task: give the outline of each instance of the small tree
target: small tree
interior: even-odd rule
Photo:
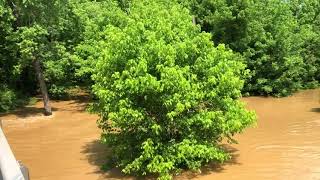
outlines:
[[[109,40],[103,43],[106,47],[99,58],[93,78],[95,82],[93,88],[94,92],[99,99],[97,110],[100,115],[99,126],[103,131],[102,140],[112,147],[116,165],[125,173],[152,174],[158,174],[160,179],[171,179],[170,172],[185,168],[194,170],[198,169],[205,163],[212,161],[224,162],[230,156],[218,145],[224,137],[231,140],[233,135],[240,132],[255,121],[255,115],[245,109],[242,103],[237,100],[241,95],[241,89],[243,85],[242,77],[246,74],[245,65],[241,62],[241,58],[220,44],[216,49],[211,42],[209,34],[200,32],[200,28],[194,25],[188,11],[174,2],[160,1],[133,1],[130,6],[129,12],[122,27],[109,26],[105,31],[105,37]]]

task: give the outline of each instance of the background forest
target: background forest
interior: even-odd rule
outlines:
[[[0,2],[0,112],[5,112],[27,103],[30,97],[41,94],[44,99],[46,115],[52,114],[48,99],[62,99],[68,96],[68,90],[75,87],[87,89],[95,99],[93,110],[101,116],[98,125],[103,131],[102,141],[114,148],[115,156],[112,162],[126,173],[149,174],[158,174],[160,179],[171,179],[171,173],[185,168],[197,170],[205,163],[212,161],[222,162],[231,157],[217,145],[225,138],[232,142],[232,136],[255,122],[255,114],[245,109],[243,104],[238,100],[241,96],[258,95],[287,96],[301,89],[319,87],[320,78],[320,2],[316,0],[149,0],[56,0],[49,1],[35,0],[5,0]]]
[[[57,0],[48,3],[40,0],[0,1],[0,39],[0,79],[0,111],[6,111],[18,105],[20,99],[37,94],[39,84],[35,74],[35,69],[33,63],[35,59],[40,62],[50,97],[55,98],[61,98],[66,95],[67,89],[73,86],[80,86],[90,88],[93,84],[91,77],[97,60],[101,55],[101,51],[104,47],[102,42],[109,41],[104,33],[109,25],[118,26],[124,23],[122,19],[129,13],[131,1],[127,0],[109,1]],[[215,0],[190,0],[174,2],[189,9],[189,14],[193,16],[196,24],[204,31],[210,33],[214,45],[225,44],[226,48],[230,49],[238,55],[237,59],[245,64],[248,71],[242,91],[243,95],[264,95],[285,96],[291,94],[299,89],[317,87],[320,79],[319,66],[320,62],[319,53],[320,38],[319,34],[320,30],[320,3],[315,0],[292,0],[288,1],[276,0],[261,1]]]

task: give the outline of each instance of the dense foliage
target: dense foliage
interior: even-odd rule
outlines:
[[[31,0],[27,1],[19,0],[10,1],[6,0],[0,2],[0,60],[0,84],[15,92],[19,91],[23,94],[33,95],[37,93],[38,85],[32,63],[32,59],[36,58],[40,61],[49,94],[54,98],[60,98],[64,96],[68,87],[76,85],[90,87],[93,83],[91,76],[104,45],[99,42],[107,40],[103,34],[107,25],[121,26],[125,16],[130,13],[131,0],[104,0],[100,1],[80,0],[57,0],[48,2],[39,0]],[[320,55],[318,50],[320,46],[320,31],[319,0],[293,0],[287,1],[277,0],[263,1],[259,0],[255,1],[247,0],[242,1],[232,0],[190,0],[184,1],[178,0],[174,1],[183,5],[188,8],[203,31],[211,33],[215,46],[224,43],[229,48],[241,54],[246,61],[247,69],[251,70],[251,78],[246,80],[243,93],[267,95],[288,95],[297,90],[303,88],[315,87],[319,85],[320,75]]]
[[[305,84],[309,87],[319,86],[318,85],[320,81],[320,50],[319,52],[320,46],[320,1],[316,0],[292,0],[290,5],[293,13],[298,22],[300,31],[300,40],[301,38],[300,45],[301,48],[300,53],[301,57],[305,60],[305,68],[307,73],[303,74],[303,79]]]
[[[319,83],[319,52],[317,49],[319,42],[319,28],[316,27],[319,20],[319,3],[317,0],[299,1],[284,1],[280,0],[254,1],[247,0],[243,1],[215,0],[190,0],[188,1],[182,1],[192,12],[196,16],[196,20],[201,26],[204,31],[210,32],[213,36],[213,41],[217,43],[225,43],[232,49],[242,54],[245,58],[247,62],[247,67],[252,71],[252,76],[246,83],[244,91],[254,94],[275,95],[288,95],[297,90],[306,87],[316,87]]]
[[[99,2],[93,1],[83,1],[81,2],[74,3],[74,12],[79,19],[79,24],[82,32],[80,37],[81,41],[75,46],[73,55],[71,57],[75,70],[75,76],[78,80],[78,82],[88,86],[92,85],[92,81],[91,76],[94,70],[97,60],[101,55],[101,51],[105,48],[102,42],[107,41],[104,32],[108,25],[112,24],[116,26],[122,24],[121,19],[124,19],[120,16],[125,16],[121,10],[117,5],[117,2],[111,1],[103,1]]]
[[[37,93],[38,83],[35,74],[36,74],[34,64],[37,61],[40,65],[39,73],[44,73],[44,79],[47,83],[48,88],[52,96],[56,95],[56,89],[62,86],[64,87],[74,82],[73,66],[71,65],[68,51],[78,40],[77,22],[75,17],[72,13],[71,8],[68,1],[58,0],[48,2],[34,1],[15,0],[13,1],[1,1],[0,6],[1,25],[0,36],[1,41],[0,48],[0,56],[1,60],[0,64],[1,82],[1,86],[7,87],[15,94],[24,94],[24,96],[33,95]],[[9,106],[16,106],[15,103]]]
[[[242,78],[246,72],[240,57],[236,55],[222,45],[215,48],[210,40],[210,34],[201,33],[199,28],[192,24],[192,19],[187,10],[176,4],[166,1],[162,2],[134,1],[131,5],[129,14],[125,19],[125,23],[118,27],[109,25],[104,33],[108,40],[95,68],[94,79],[94,92],[99,99],[98,111],[101,117],[99,125],[103,130],[103,140],[113,148],[113,154],[117,166],[122,167],[124,173],[159,174],[161,179],[170,179],[169,173],[183,167],[190,169],[198,169],[203,164],[209,161],[217,161],[222,162],[228,159],[228,155],[217,144],[224,138],[231,138],[233,134],[240,132],[254,121],[254,115],[244,109],[243,105],[236,99],[241,96]]]

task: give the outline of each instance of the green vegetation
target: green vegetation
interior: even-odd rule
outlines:
[[[242,78],[246,71],[240,57],[228,50],[222,45],[215,48],[210,40],[210,34],[201,33],[199,28],[193,25],[188,11],[175,3],[138,1],[131,4],[129,15],[125,17],[123,25],[118,27],[109,25],[103,33],[108,39],[97,63],[93,77],[94,81],[93,91],[99,99],[98,110],[101,117],[99,125],[104,131],[102,139],[114,149],[113,154],[117,166],[123,168],[123,172],[145,174],[155,173],[160,175],[160,179],[168,179],[171,172],[183,167],[196,170],[203,164],[210,161],[224,162],[229,157],[217,144],[224,138],[231,138],[233,134],[240,132],[254,121],[254,114],[245,110],[243,105],[235,99],[240,98],[243,84]]]
[[[58,0],[48,2],[44,1],[36,1],[14,0],[12,1],[1,1],[0,5],[1,27],[0,36],[1,42],[0,49],[1,67],[0,65],[1,82],[11,89],[29,95],[37,94],[37,87],[40,87],[41,93],[43,97],[45,105],[45,114],[50,115],[51,109],[48,96],[47,85],[49,90],[56,85],[62,85],[66,86],[72,82],[73,78],[73,66],[69,63],[70,59],[68,50],[72,49],[72,46],[80,39],[76,38],[79,32],[75,27],[77,22],[73,15],[68,1]],[[52,90],[53,93],[58,91]]]
[[[13,106],[18,103],[16,103],[17,98],[16,100],[16,95],[13,91],[8,89],[9,88],[3,87],[1,87],[0,92],[0,111],[3,112],[7,111],[15,107]]]
[[[92,109],[100,115],[99,126],[103,131],[102,140],[114,149],[114,165],[121,167],[124,173],[143,174],[156,174],[161,179],[170,179],[172,173],[181,169],[197,169],[209,161],[223,162],[230,157],[219,145],[224,138],[233,141],[232,136],[240,132],[255,121],[255,116],[238,101],[241,95],[260,95],[287,96],[300,89],[318,87],[320,78],[320,4],[318,0],[190,0],[53,0],[49,2],[40,0],[0,0],[0,112],[5,112],[25,104],[28,98],[38,94],[42,95],[45,106],[45,114],[50,115],[51,110],[49,98],[62,99],[66,97],[71,87],[83,87],[91,92],[95,103]]]
[[[282,96],[289,95],[301,88],[314,87],[319,84],[319,49],[319,23],[320,19],[319,12],[319,1],[315,0],[299,1],[284,1],[280,0],[256,1],[244,0],[246,1],[212,0],[190,0],[184,5],[190,8],[192,12],[196,17],[196,22],[200,24],[203,30],[209,32],[213,35],[213,40],[216,44],[223,43],[235,51],[241,53],[246,60],[247,67],[251,70],[251,78],[246,81],[244,91],[253,94]]]
[[[18,107],[28,105],[32,105],[36,103],[37,99],[34,97],[27,97],[22,94],[20,93],[22,92],[16,92],[6,87],[0,87],[0,113],[3,112],[7,112],[11,110],[13,110]]]

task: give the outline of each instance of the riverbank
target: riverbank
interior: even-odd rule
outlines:
[[[210,179],[229,180],[266,179],[281,180],[285,179],[296,180],[320,179],[320,102],[320,89],[302,91],[290,97],[282,98],[275,98],[253,97],[243,98],[249,108],[256,111],[259,119],[257,127],[246,129],[243,134],[237,136],[238,144],[228,146],[234,157],[231,161],[221,166],[209,166],[203,169],[202,174],[196,174],[188,172],[183,173],[176,179]],[[41,114],[42,102],[23,108],[12,113],[0,116],[3,121],[4,131],[16,157],[29,167],[31,180],[67,180],[71,179],[84,180],[111,179],[133,179],[123,176],[117,169],[106,173],[99,170],[108,155],[108,149],[98,142],[100,131],[96,125],[97,116],[84,111],[88,100],[84,99],[61,101],[52,101],[54,116],[46,117]]]

